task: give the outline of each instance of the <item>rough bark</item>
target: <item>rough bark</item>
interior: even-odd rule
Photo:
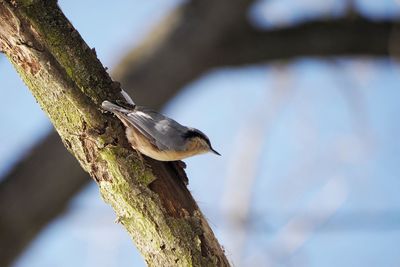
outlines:
[[[248,25],[246,18],[247,8],[251,1],[230,1],[197,0],[190,1],[179,7],[168,17],[168,23],[162,23],[139,48],[133,49],[122,61],[114,72],[116,78],[121,82],[125,89],[135,95],[135,101],[158,109],[179,91],[183,86],[212,68],[222,66],[237,66],[305,56],[367,55],[371,56],[387,56],[393,26],[399,26],[398,22],[372,21],[360,18],[313,21],[298,25],[270,30],[258,30]],[[0,217],[0,252],[3,247],[9,248],[9,258],[14,258],[44,225],[63,210],[68,200],[83,186],[89,181],[84,173],[72,157],[68,155],[60,142],[57,134],[53,132],[46,139],[35,146],[30,154],[13,169],[0,185],[0,214],[8,214],[8,220],[5,215]],[[70,169],[69,183],[65,183],[58,169]],[[50,190],[42,191],[38,199],[36,187],[43,184],[59,193],[55,194]],[[34,168],[41,161],[41,169]],[[13,238],[11,243],[3,237]],[[23,226],[26,231],[21,231],[18,226]],[[25,178],[29,172],[29,181]],[[22,211],[15,215],[15,210]]]
[[[198,207],[182,181],[183,170],[176,164],[160,162],[146,158],[142,163],[125,139],[123,127],[119,121],[110,115],[103,114],[99,108],[103,100],[121,98],[119,84],[112,81],[92,50],[86,44],[58,8],[56,1],[22,1],[0,1],[0,50],[8,57],[42,108],[48,115],[68,150],[77,158],[80,164],[97,182],[103,199],[113,207],[121,224],[125,227],[148,264],[152,266],[229,266],[227,259]]]

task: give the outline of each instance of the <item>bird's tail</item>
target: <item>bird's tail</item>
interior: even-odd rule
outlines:
[[[129,109],[122,106],[118,105],[106,100],[102,102],[102,108],[107,111],[114,113],[121,113],[126,114],[132,112],[132,109]]]

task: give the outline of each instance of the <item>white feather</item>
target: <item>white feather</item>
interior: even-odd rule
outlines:
[[[135,104],[131,98],[128,94],[127,92],[122,89],[121,90],[120,94],[121,92],[121,94],[127,102],[128,103],[132,105],[136,105]]]
[[[152,119],[153,118],[149,115],[143,112],[139,111],[135,111],[134,113],[140,116],[144,117],[148,119]]]

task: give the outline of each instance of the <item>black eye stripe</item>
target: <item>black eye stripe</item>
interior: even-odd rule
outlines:
[[[201,132],[197,130],[189,130],[183,134],[183,137],[186,138],[192,138],[197,137],[201,138],[205,140],[209,146],[211,146],[210,142],[207,136]]]

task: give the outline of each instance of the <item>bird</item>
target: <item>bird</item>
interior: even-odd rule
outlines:
[[[107,111],[112,113],[123,123],[126,128],[125,133],[128,140],[132,148],[149,157],[159,161],[178,161],[193,156],[209,152],[220,155],[212,146],[209,139],[204,133],[197,129],[191,127],[183,126],[171,118],[145,107],[136,105],[124,91],[120,92],[124,97],[126,101],[118,100],[114,102],[106,100],[102,102],[102,108]]]

